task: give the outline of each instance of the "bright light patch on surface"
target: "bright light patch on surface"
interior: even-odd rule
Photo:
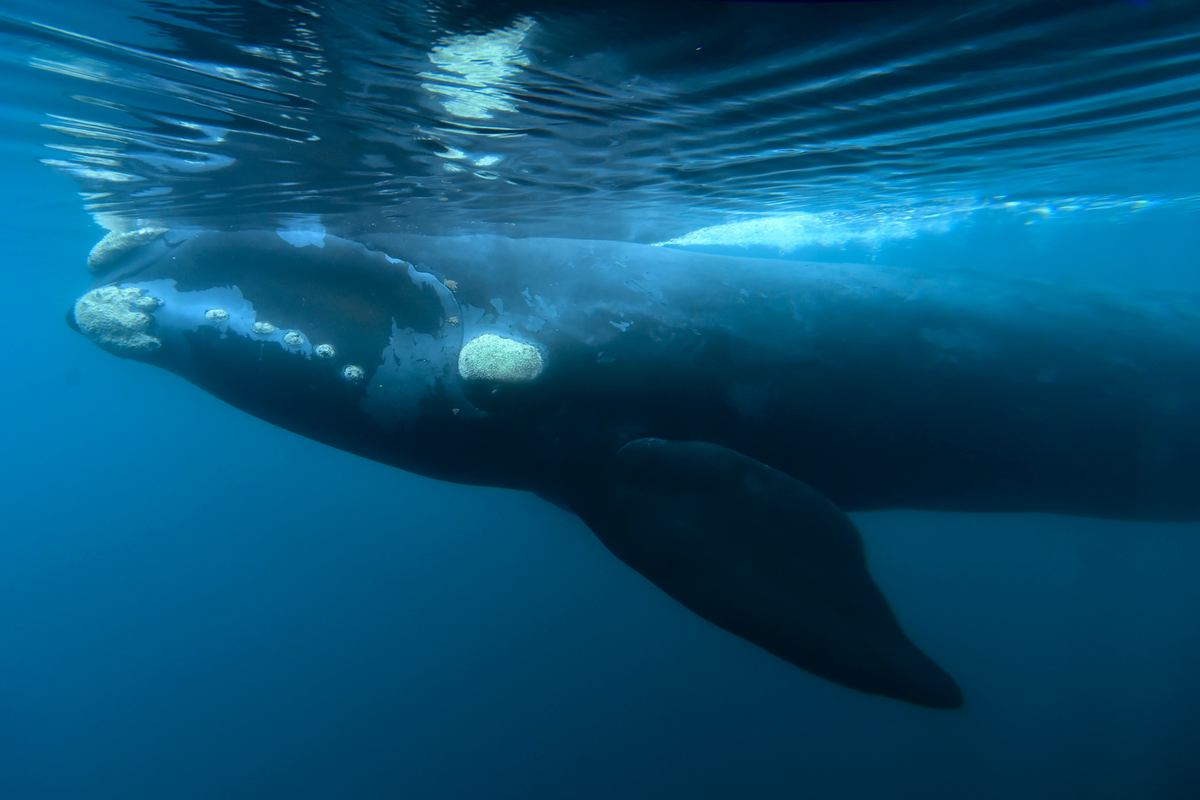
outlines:
[[[421,84],[424,89],[445,98],[440,101],[447,112],[460,118],[489,119],[494,112],[512,112],[516,108],[506,89],[512,82],[512,78],[520,69],[530,63],[520,48],[534,23],[532,19],[522,17],[512,26],[481,35],[456,36],[447,38],[429,54],[429,59],[440,72],[421,73],[421,77],[436,82]]]

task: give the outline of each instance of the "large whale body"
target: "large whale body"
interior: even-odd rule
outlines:
[[[695,613],[812,673],[856,689],[935,708],[957,708],[964,698],[954,680],[909,641],[867,570],[863,544],[845,510],[900,508],[1046,512],[1146,520],[1200,520],[1200,305],[1194,297],[1147,299],[961,274],[935,278],[872,266],[730,258],[608,241],[368,234],[355,240],[290,232],[170,232],[144,230],[112,239],[96,261],[97,282],[67,316],[71,325],[108,351],[169,369],[240,409],[313,439],[406,470],[449,481],[529,490],[578,514],[613,553]]]

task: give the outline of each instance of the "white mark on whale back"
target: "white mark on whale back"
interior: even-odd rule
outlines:
[[[314,217],[303,217],[289,222],[288,227],[277,231],[277,235],[286,242],[296,247],[302,247],[311,245],[323,249],[326,232],[325,227]]]
[[[548,319],[558,318],[560,316],[556,305],[549,305],[540,294],[534,294],[527,288],[521,293],[528,307],[535,309],[542,316]]]
[[[390,264],[403,264],[406,268],[408,277],[417,287],[427,287],[434,292],[442,306],[443,316],[447,318],[459,316],[459,306],[453,291],[457,289],[457,283],[450,281],[455,285],[450,286],[429,273],[418,270],[414,265],[401,259],[390,256],[385,253],[384,256]]]
[[[154,332],[158,337],[179,336],[185,331],[195,331],[202,327],[214,328],[220,332],[222,337],[232,334],[250,337],[259,342],[275,342],[285,350],[311,358],[313,348],[301,331],[279,328],[265,320],[258,320],[253,304],[244,297],[237,286],[215,287],[209,289],[183,292],[177,290],[175,280],[159,279],[126,285],[132,288],[142,290],[162,301],[153,312]],[[300,343],[296,344],[296,336],[300,336]]]
[[[655,243],[654,246],[708,246],[771,247],[784,254],[812,246],[840,248],[850,245],[866,246],[874,250],[891,241],[910,239],[922,234],[946,233],[968,218],[978,207],[978,200],[964,198],[955,201],[858,213],[836,212],[805,212],[734,222],[701,228],[679,237]]]
[[[559,316],[554,306],[544,306],[547,312],[530,314],[514,313],[506,310],[507,305],[501,297],[494,297],[487,302],[496,310],[492,314],[485,309],[467,305],[463,307],[463,319],[468,338],[472,338],[484,333],[490,333],[509,338],[520,338],[522,332],[532,334],[540,333],[551,318]],[[536,307],[540,297],[536,297],[526,291],[522,296],[530,307]]]
[[[312,245],[320,248],[324,247],[325,232],[290,230],[279,230],[276,234],[286,242],[297,247],[301,247]]]
[[[449,382],[453,376],[451,369],[459,340],[457,334],[439,335],[418,333],[411,328],[399,329],[393,321],[389,344],[383,351],[382,363],[371,377],[367,386],[367,397],[360,401],[360,406],[374,422],[390,432],[399,428],[407,431],[420,415],[422,402],[434,394],[438,381]]]

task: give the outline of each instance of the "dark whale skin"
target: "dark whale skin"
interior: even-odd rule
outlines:
[[[1200,302],[1189,296],[1140,297],[960,272],[934,277],[868,265],[789,262],[704,255],[620,242],[376,234],[353,240],[327,236],[299,247],[273,231],[176,233],[96,281],[158,299],[146,331],[158,342],[153,350],[115,352],[169,369],[244,411],[339,449],[440,480],[529,490],[579,514],[611,551],[692,611],[809,671],[855,689],[934,708],[958,708],[964,697],[953,679],[908,640],[868,572],[860,536],[844,511],[894,508],[1053,513],[1140,520],[1200,520]],[[489,333],[537,361],[536,374],[465,375],[460,360],[464,346]],[[67,321],[95,338],[76,310]],[[204,315],[218,306],[228,319],[215,323]]]

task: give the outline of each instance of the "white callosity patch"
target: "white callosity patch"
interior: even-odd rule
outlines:
[[[324,359],[331,359],[335,356],[336,352],[335,348],[329,344],[320,344],[315,348],[315,352],[318,357]]]
[[[341,373],[344,379],[353,384],[361,383],[365,374],[361,367],[351,364],[345,366]]]
[[[157,337],[146,332],[152,321],[150,313],[159,307],[160,301],[140,288],[111,285],[93,290],[77,300],[74,310],[75,321],[81,332],[102,348],[119,355],[133,355],[153,352],[161,348],[161,341]]]
[[[485,380],[510,383],[533,381],[543,370],[543,360],[537,347],[523,342],[488,333],[479,336],[464,345],[459,355],[458,364],[459,373],[465,380]]]
[[[216,308],[205,311],[205,316],[210,322],[217,323],[227,322],[229,318],[229,313],[222,309]]]
[[[96,273],[105,272],[110,266],[129,253],[156,239],[167,232],[167,228],[146,227],[126,232],[110,231],[91,249],[88,259],[89,272]]]
[[[252,330],[255,334],[264,335],[268,335],[272,333],[276,330],[275,326],[269,322],[265,321],[256,321],[252,326]]]
[[[297,331],[291,331],[284,335],[284,342],[291,346],[298,346],[304,344],[304,338],[302,334]]]

